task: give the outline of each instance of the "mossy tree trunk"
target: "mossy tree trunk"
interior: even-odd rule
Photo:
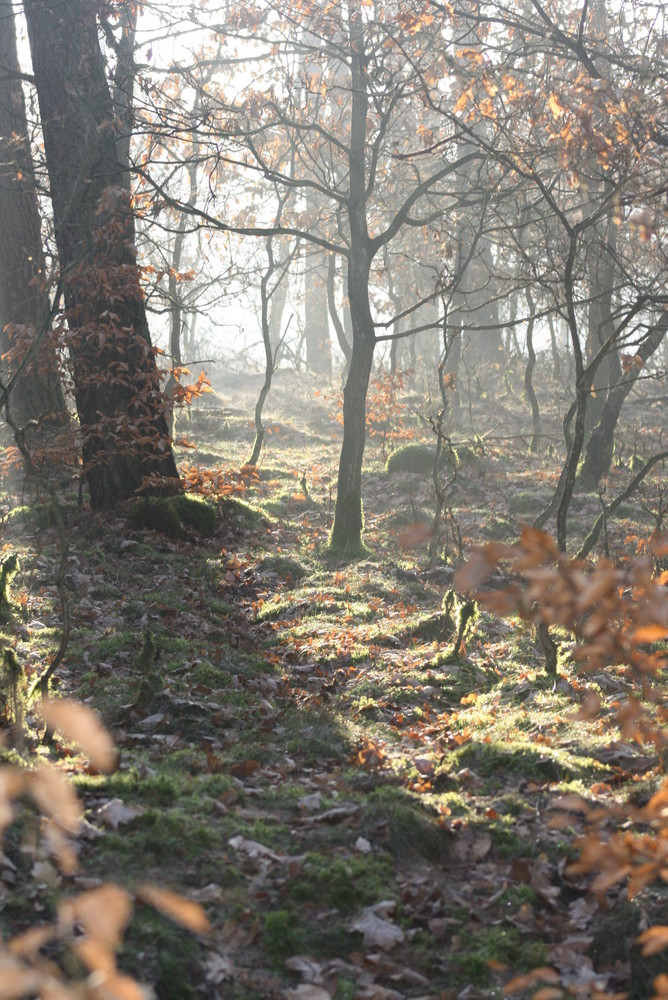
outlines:
[[[120,161],[116,145],[114,109],[98,38],[97,3],[87,0],[26,0],[25,10],[42,125],[60,266],[65,276],[65,295],[69,333],[68,341],[82,441],[83,460],[93,508],[108,507],[130,497],[151,481],[157,491],[178,478],[170,441],[156,361],[151,342],[136,255],[133,212],[124,180],[125,164]]]

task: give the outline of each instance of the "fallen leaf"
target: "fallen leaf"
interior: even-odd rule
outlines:
[[[96,818],[104,825],[116,831],[119,826],[127,824],[144,813],[143,808],[138,806],[126,806],[124,802],[119,798],[115,798],[110,800],[102,806],[97,809],[95,813]]]
[[[211,928],[208,918],[201,905],[170,890],[162,889],[150,884],[142,884],[137,891],[137,898],[150,905],[164,914],[181,926],[194,933],[207,933]]]
[[[67,699],[49,699],[43,705],[43,712],[46,723],[51,728],[60,730],[67,739],[78,744],[89,758],[92,764],[101,771],[112,772],[117,768],[118,756],[112,738],[95,712],[86,705]]]
[[[245,853],[251,858],[264,857],[281,862],[287,860],[285,856],[281,856],[261,843],[247,839],[240,835],[238,835],[228,840],[229,845],[235,850]]]
[[[295,988],[291,988],[284,991],[283,996],[287,1000],[331,1000],[331,994],[322,987],[311,983],[301,984]]]
[[[368,948],[378,947],[387,952],[406,939],[403,930],[395,924],[380,916],[375,911],[376,907],[368,907],[363,911],[362,915],[356,918],[350,925],[350,929],[362,933],[364,946]]]

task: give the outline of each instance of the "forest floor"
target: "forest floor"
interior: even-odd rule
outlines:
[[[667,900],[648,893],[627,903],[622,885],[597,898],[587,892],[592,877],[569,870],[583,819],[552,823],[562,796],[575,792],[598,804],[645,802],[663,777],[654,750],[624,739],[605,714],[594,723],[577,718],[583,695],[593,689],[609,707],[629,693],[630,678],[620,669],[583,677],[569,658],[566,635],[556,683],[547,675],[533,630],[518,619],[479,613],[472,635],[455,659],[439,612],[457,564],[478,543],[516,538],[520,524],[539,513],[556,485],[561,449],[556,416],[540,453],[528,454],[522,398],[500,391],[492,410],[482,397],[453,438],[464,456],[448,493],[449,514],[433,560],[426,553],[435,500],[430,472],[385,472],[382,433],[369,441],[364,482],[367,557],[347,564],[322,558],[333,510],[340,431],[334,403],[294,376],[281,375],[268,405],[270,432],[259,474],[240,498],[218,502],[215,535],[204,540],[193,529],[177,540],[133,525],[124,512],[94,514],[65,491],[62,502],[69,547],[66,583],[71,627],[65,657],[54,678],[54,691],[81,699],[99,711],[121,751],[117,773],[101,777],[72,746],[39,744],[38,720],[28,708],[26,745],[5,755],[28,765],[45,756],[71,776],[85,809],[78,874],[61,876],[41,844],[27,803],[6,834],[0,869],[0,929],[6,938],[52,917],[61,896],[111,880],[131,889],[147,879],[203,903],[213,928],[209,936],[192,936],[139,903],[119,956],[120,967],[153,987],[159,1000],[289,998],[293,1000],[498,997],[511,978],[543,966],[547,997],[650,996],[658,959],[641,959],[633,937]],[[61,641],[62,611],[55,585],[60,540],[46,505],[28,489],[2,494],[2,546],[21,560],[0,642],[15,649],[33,683]],[[237,376],[178,426],[200,449],[180,453],[189,465],[240,467],[254,436],[248,421],[259,379]],[[630,558],[656,525],[658,479],[608,527],[611,555]],[[608,481],[610,495],[628,481],[630,456],[651,444],[653,412],[646,402],[633,411],[620,461]],[[597,496],[576,496],[571,523],[581,538],[601,508]],[[400,415],[408,438],[431,440],[415,396]]]

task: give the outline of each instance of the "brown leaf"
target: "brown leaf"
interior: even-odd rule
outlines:
[[[128,892],[116,885],[109,883],[62,902],[58,908],[58,921],[64,930],[79,924],[89,936],[114,950],[120,944],[132,912],[132,898]]]
[[[78,744],[83,750],[97,769],[106,772],[113,772],[117,766],[117,754],[112,738],[94,711],[87,706],[69,699],[50,699],[43,704],[44,719],[49,727],[60,730],[67,739]]]
[[[38,972],[24,968],[19,962],[8,956],[0,956],[0,1000],[20,1000],[29,994],[34,994],[40,987],[42,977]]]
[[[201,905],[170,890],[162,889],[152,885],[144,884],[138,890],[137,897],[160,911],[181,926],[194,933],[207,933],[212,929],[207,916]]]
[[[647,956],[655,954],[661,951],[668,946],[668,926],[662,925],[656,925],[643,932],[637,939],[638,943],[642,945],[642,952],[643,956]]]
[[[350,928],[363,934],[363,940],[365,947],[370,948],[378,947],[386,951],[390,950],[405,940],[405,934],[400,927],[381,916],[376,912],[385,904],[376,904],[375,906],[365,908],[361,916],[352,921]]]
[[[50,765],[44,764],[30,775],[28,786],[31,794],[43,815],[55,818],[63,828],[72,833],[77,833],[82,816],[82,810],[78,799],[71,785],[63,774]]]
[[[514,978],[506,984],[503,991],[505,995],[525,990],[539,982],[545,982],[553,984],[558,984],[560,980],[559,976],[555,969],[548,967],[538,967],[525,974],[519,975]]]
[[[110,800],[102,806],[96,810],[95,816],[104,825],[116,831],[119,826],[127,824],[142,814],[144,810],[140,807],[128,806],[119,798],[115,798]]]
[[[398,537],[398,543],[400,548],[404,550],[412,550],[420,547],[431,541],[434,536],[432,526],[423,521],[408,525],[399,532]]]

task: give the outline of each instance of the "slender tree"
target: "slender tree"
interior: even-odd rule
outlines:
[[[42,336],[50,310],[40,218],[30,146],[21,74],[17,51],[14,10],[10,0],[0,1],[0,353],[9,363],[3,365],[4,373],[11,375],[12,370],[30,348],[36,335]],[[56,353],[52,337],[47,334],[42,341],[37,356],[16,383],[11,400],[11,415],[19,426],[48,414],[62,418],[66,416],[66,407],[59,377]]]

